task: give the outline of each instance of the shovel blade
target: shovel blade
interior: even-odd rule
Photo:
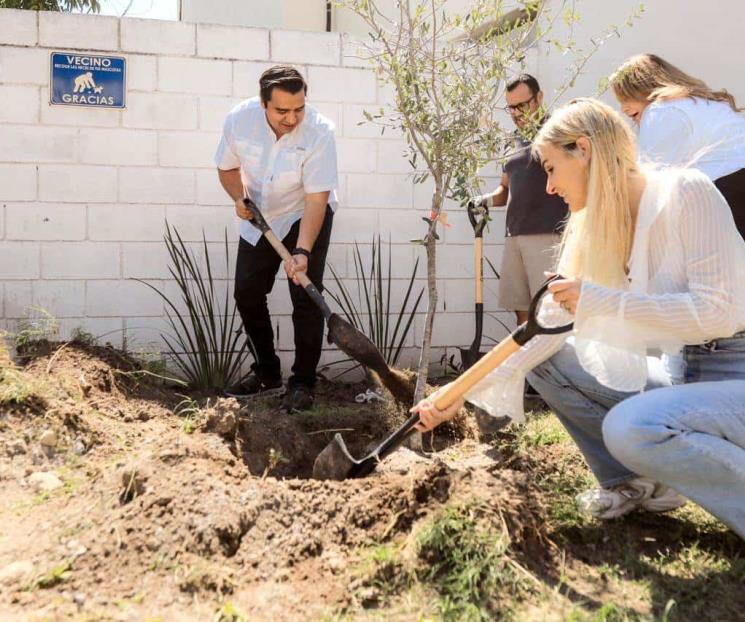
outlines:
[[[347,478],[350,473],[357,462],[350,454],[340,433],[336,433],[332,440],[315,459],[313,467],[313,478],[321,480],[332,480],[341,481]]]
[[[461,360],[464,371],[469,368],[475,364],[480,359],[484,356],[484,353],[477,350],[471,349],[460,348]]]

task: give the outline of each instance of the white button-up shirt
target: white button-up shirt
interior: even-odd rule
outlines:
[[[240,168],[245,192],[260,208],[267,222],[281,240],[285,237],[294,223],[303,216],[306,194],[329,191],[329,204],[334,211],[337,207],[336,190],[338,183],[337,165],[333,123],[307,105],[302,123],[291,132],[277,139],[267,120],[259,96],[240,103],[228,114],[214,160],[219,169],[228,170]],[[249,221],[240,220],[240,236],[254,246],[262,235]]]
[[[496,416],[507,415],[517,420],[523,420],[523,387],[526,373],[561,349],[567,338],[573,338],[576,352],[581,366],[603,384],[617,390],[631,392],[643,390],[647,377],[647,348],[660,348],[673,354],[685,344],[700,344],[718,338],[729,337],[745,328],[745,243],[738,233],[729,207],[712,182],[697,170],[668,170],[646,173],[647,183],[640,203],[629,266],[629,282],[624,290],[583,282],[575,316],[571,317],[549,297],[542,307],[558,319],[553,326],[574,320],[574,333],[536,336],[467,393],[468,400]]]
[[[728,103],[696,98],[682,98],[680,99],[654,101],[643,111],[639,127],[638,140],[640,160],[655,164],[698,169],[713,181],[745,168],[745,118],[730,107]]]

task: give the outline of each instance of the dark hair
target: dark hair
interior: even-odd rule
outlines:
[[[287,65],[276,65],[263,72],[259,80],[260,92],[261,101],[265,104],[271,100],[272,92],[275,87],[292,94],[298,93],[302,89],[307,95],[307,84],[301,74],[294,67]]]
[[[521,74],[515,79],[509,82],[506,86],[507,92],[511,92],[521,84],[525,84],[530,90],[532,95],[536,96],[541,90],[538,82],[536,78],[529,74],[528,73]]]

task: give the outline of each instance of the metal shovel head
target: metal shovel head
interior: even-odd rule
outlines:
[[[371,473],[378,461],[377,454],[373,452],[362,460],[357,460],[352,457],[341,435],[337,433],[332,440],[316,458],[313,467],[313,479],[342,481],[348,478],[360,477]]]
[[[464,370],[468,369],[476,363],[480,359],[484,356],[484,353],[470,348],[459,348],[460,352],[462,365]]]
[[[366,366],[376,370],[380,368],[387,368],[386,362],[373,342],[350,323],[334,312],[328,320],[328,339],[339,347],[344,353]]]

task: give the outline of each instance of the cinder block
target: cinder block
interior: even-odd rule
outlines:
[[[49,89],[42,86],[40,99],[41,115],[41,122],[45,125],[58,125],[76,127],[87,126],[114,127],[120,125],[121,111],[112,109],[100,109],[88,107],[68,106],[50,105]]]
[[[449,228],[444,229],[444,238],[447,244],[461,244],[473,242],[473,229],[468,219],[467,213],[465,208],[454,208],[447,211],[448,216]],[[484,241],[488,244],[503,244],[505,235],[505,214],[503,210],[490,209],[488,225],[484,232]]]
[[[119,201],[127,203],[153,203],[176,204],[193,203],[195,196],[194,171],[185,169],[145,168],[119,168]]]
[[[379,229],[379,212],[375,209],[358,209],[346,207],[342,207],[337,210],[335,216],[332,231],[332,241],[335,243],[366,243],[370,242]]]
[[[353,103],[374,103],[376,98],[376,81],[374,72],[366,69],[310,66],[308,72],[309,93],[316,99],[320,101],[337,101]]]
[[[233,202],[220,184],[217,171],[213,170],[196,170],[197,199],[197,204],[205,206],[232,206]]]
[[[119,278],[121,274],[120,257],[120,249],[118,244],[101,242],[49,242],[42,245],[41,251],[42,277],[49,279],[62,279],[77,278],[86,279],[109,278]]]
[[[39,277],[40,273],[40,245],[36,242],[21,242],[5,241],[0,246],[0,279],[34,279]]]
[[[88,238],[95,241],[154,241],[162,240],[164,230],[165,212],[165,207],[161,205],[136,205],[129,204],[125,205],[88,206]]]
[[[0,44],[9,45],[34,46],[37,42],[37,12],[28,10],[0,9]]]
[[[336,138],[338,168],[340,172],[348,173],[371,173],[375,171],[376,165],[376,156],[379,141],[360,139]]]
[[[197,125],[197,100],[192,96],[157,93],[129,93],[127,108],[123,113],[122,120],[123,126],[130,127],[152,129],[195,129]]]
[[[241,98],[249,98],[259,95],[259,78],[263,72],[274,65],[274,63],[264,62],[233,62],[233,87],[232,92],[233,96]]]
[[[154,91],[157,86],[157,61],[155,56],[135,55],[127,55],[127,85],[128,91],[134,90],[141,91]]]
[[[269,33],[267,29],[223,26],[208,24],[197,24],[197,55],[203,57],[234,59],[265,59],[269,57]]]
[[[165,317],[129,317],[124,319],[126,340],[128,349],[133,352],[165,352],[167,347],[161,336],[164,332],[171,334],[172,330]]]
[[[232,91],[232,67],[229,61],[168,57],[160,56],[158,60],[158,86],[159,90],[183,93],[188,93],[218,95],[230,95]]]
[[[120,21],[121,25],[121,46],[124,51],[164,54],[183,55],[189,56],[195,54],[195,25],[178,21],[124,18]]]
[[[199,98],[199,129],[208,131],[222,132],[227,114],[240,102],[240,98],[228,97],[217,97],[205,96]]]
[[[86,232],[86,205],[43,203],[8,203],[6,207],[6,235],[8,240],[84,240]]]
[[[334,103],[323,103],[314,101],[312,98],[309,98],[310,106],[314,108],[324,117],[331,121],[336,129],[338,134],[340,134],[342,129],[342,108],[340,104]]]
[[[20,84],[33,84],[47,86],[49,81],[49,65],[50,55],[48,50],[17,47],[0,47],[0,80],[5,84],[13,83]]]
[[[12,319],[28,317],[29,311],[33,305],[33,298],[32,281],[19,281],[5,281],[4,288],[0,288],[3,293],[4,306],[3,313],[4,318]]]
[[[33,282],[33,305],[44,309],[56,318],[77,317],[84,315],[85,299],[85,282],[81,280],[65,280],[61,281],[45,280],[41,280]]]
[[[76,158],[77,136],[77,130],[72,129],[40,126],[27,126],[1,125],[0,130],[0,159],[9,162],[74,162]]]
[[[352,67],[371,68],[371,61],[375,51],[370,48],[370,43],[360,38],[348,33],[341,33],[342,47],[342,64],[346,66]]]
[[[391,257],[391,273],[392,277],[397,279],[410,277],[412,272],[416,257],[421,257],[419,265],[420,275],[424,267],[424,253],[414,255],[414,246],[410,244],[393,244],[390,249]],[[371,270],[372,262],[372,244],[358,244],[361,259],[365,274],[369,275]],[[357,274],[353,257],[350,257],[348,273],[351,278]],[[386,240],[382,240],[384,256],[386,265],[388,256],[388,246]],[[350,248],[350,256],[355,252],[353,248]]]
[[[329,65],[340,65],[340,37],[338,33],[327,33],[281,30],[272,30],[271,35],[271,60],[286,63],[295,63]]]
[[[343,136],[351,138],[372,138],[379,139],[393,136],[392,131],[386,128],[384,133],[382,127],[373,121],[367,121],[364,114],[366,110],[371,114],[377,114],[379,108],[373,104],[363,105],[355,105],[345,104],[343,107]]]
[[[172,278],[167,267],[172,263],[164,242],[139,242],[137,243],[122,243],[122,269],[124,278],[159,279],[167,279]]]
[[[475,332],[475,321],[473,313],[456,313],[436,313],[434,320],[432,339],[432,345],[436,347],[468,347],[473,340]],[[420,344],[424,335],[425,319],[424,314],[417,315],[416,323],[416,343]]]
[[[25,201],[37,199],[37,167],[33,165],[23,164],[0,164],[0,188],[2,188],[2,199],[9,201]]]
[[[80,153],[80,161],[87,164],[134,165],[157,165],[157,134],[153,131],[118,129],[80,129],[79,133]]]
[[[410,156],[409,149],[405,142],[401,141],[379,141],[378,147],[377,172],[384,173],[411,174],[414,171],[409,160]],[[417,161],[418,167],[425,165],[420,156]]]
[[[202,241],[203,234],[209,242],[224,242],[226,234],[230,247],[234,246],[239,236],[239,227],[233,206],[174,205],[166,207],[166,218],[169,224],[178,231],[179,235],[186,241]],[[235,251],[232,256],[231,261],[235,261]]]
[[[163,311],[162,299],[157,294],[144,284],[133,280],[94,280],[87,282],[86,293],[86,316],[121,318],[119,317],[161,316]],[[153,285],[162,289],[164,284],[160,281],[151,281]]]
[[[113,167],[72,165],[39,165],[39,198],[43,201],[81,203],[79,202],[111,203],[116,201],[117,193],[117,169]]]
[[[382,239],[385,240],[391,239],[393,243],[408,243],[413,239],[422,239],[426,233],[427,229],[427,224],[421,219],[427,215],[419,210],[405,209],[397,209],[395,210],[381,210],[379,220],[380,220],[379,229]]]
[[[216,169],[212,158],[220,138],[219,133],[193,132],[160,132],[158,139],[158,159],[160,166],[171,166]]]
[[[376,175],[348,174],[347,179],[347,202],[350,207],[377,208],[393,209],[400,208],[412,208],[413,196],[411,179],[404,175]]]
[[[36,124],[39,119],[39,88],[35,86],[30,86],[0,85],[0,122]]]
[[[349,245],[346,244],[336,243],[332,229],[332,242],[329,246],[326,263],[327,267],[324,277],[324,282],[326,286],[334,281],[331,271],[327,268],[332,267],[339,278],[344,278],[348,276],[349,270]]]
[[[39,45],[47,47],[80,49],[91,50],[119,50],[118,34],[118,26],[119,20],[115,17],[75,14],[63,12],[45,12],[39,12]]]

